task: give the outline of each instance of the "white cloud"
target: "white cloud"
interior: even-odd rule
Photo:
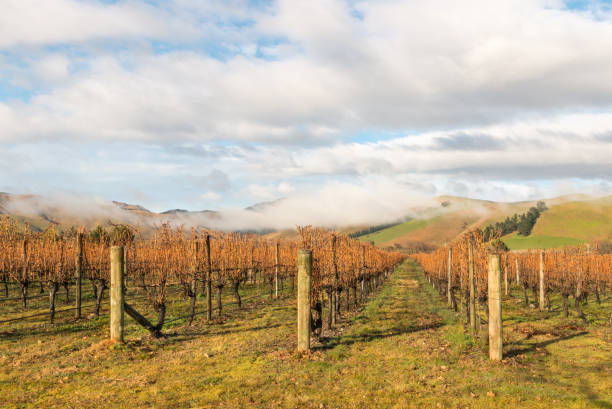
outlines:
[[[434,129],[478,125],[581,109],[608,109],[612,103],[612,83],[601,80],[612,70],[612,26],[609,15],[570,12],[552,1],[497,1],[471,0],[467,2],[393,1],[358,3],[359,19],[344,1],[278,2],[267,11],[236,12],[218,2],[198,7],[182,0],[158,9],[136,1],[107,5],[65,0],[46,2],[36,13],[30,0],[9,3],[23,30],[1,23],[7,32],[0,36],[7,45],[30,41],[87,41],[98,36],[150,38],[159,37],[180,44],[181,32],[174,29],[183,21],[187,45],[196,39],[221,38],[220,46],[247,50],[246,55],[238,54],[220,62],[203,52],[174,50],[162,55],[148,53],[139,46],[128,46],[128,53],[108,49],[81,63],[89,67],[74,74],[70,80],[33,97],[27,104],[4,105],[2,140],[35,139],[53,137],[112,140],[229,140],[301,144],[328,143],[340,136],[363,130]],[[251,26],[210,30],[195,23],[209,11],[220,19],[235,15],[256,22]],[[261,47],[273,60],[252,57],[254,42],[269,37],[281,39],[280,44]],[[269,48],[294,50],[270,54]],[[248,10],[235,4],[235,10]],[[46,16],[39,25],[38,16]]]
[[[64,56],[60,55],[53,55],[46,57],[39,61],[36,68],[36,76],[44,82],[52,83],[54,82],[66,80],[69,76],[69,70],[70,60]]]
[[[258,201],[268,201],[273,200],[277,198],[277,192],[274,186],[269,185],[251,184],[247,186],[247,193],[253,200]]]
[[[142,2],[124,1],[115,4],[70,0],[39,1],[33,0],[4,0],[3,11],[0,15],[0,47],[8,47],[32,44],[46,44],[80,42],[98,38],[142,37],[140,36],[169,37],[172,30],[176,30],[174,35],[186,34],[186,28],[181,26],[176,19],[167,20],[163,14]]]
[[[219,193],[211,191],[208,191],[200,195],[200,199],[207,201],[211,201],[216,202],[220,200],[221,200],[222,196]]]
[[[290,184],[286,182],[281,182],[277,187],[277,191],[281,194],[283,195],[291,193],[295,191],[295,188]]]

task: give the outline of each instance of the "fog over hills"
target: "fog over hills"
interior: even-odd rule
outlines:
[[[516,213],[523,213],[538,200],[506,203],[452,196],[406,200],[386,212],[381,208],[377,208],[376,202],[370,204],[347,201],[337,208],[326,206],[322,198],[309,199],[302,197],[290,196],[275,200],[255,204],[246,208],[234,208],[192,211],[181,209],[153,212],[140,205],[74,194],[60,194],[47,196],[0,193],[0,212],[16,220],[22,225],[29,224],[33,230],[41,231],[50,226],[57,225],[60,229],[71,226],[85,226],[90,229],[100,225],[108,227],[119,224],[138,226],[145,235],[151,233],[155,227],[165,222],[178,226],[236,231],[247,231],[265,233],[293,230],[297,224],[310,224],[333,228],[349,233],[366,230],[381,225],[381,231],[365,236],[383,246],[405,246],[415,242],[420,242],[437,245],[444,243],[473,228],[481,228]],[[576,219],[576,226],[583,224],[590,218],[601,218],[601,212],[607,212],[610,198],[595,198],[585,195],[566,195],[554,198],[543,199],[552,210],[534,231],[579,238],[584,241],[593,230],[593,238],[606,238],[608,228],[606,224],[588,232],[559,232],[560,226],[571,224],[571,220]],[[570,216],[565,209],[573,209]]]

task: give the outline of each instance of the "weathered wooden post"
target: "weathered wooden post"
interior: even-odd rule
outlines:
[[[22,258],[21,273],[21,277],[23,278],[27,277],[28,259],[28,241],[24,233],[24,238],[22,244]],[[27,287],[28,289],[27,283],[22,283],[21,288],[21,295],[23,307],[25,309],[27,305]],[[41,293],[43,292],[42,283],[42,279],[40,279]]]
[[[326,327],[328,330],[332,328],[332,321],[334,313],[333,310],[334,310],[333,301],[333,290],[332,286],[330,286],[326,288],[326,289],[328,300],[328,314],[327,318]]]
[[[502,359],[502,315],[501,292],[501,269],[500,267],[501,259],[499,254],[490,254],[488,262],[488,298],[489,320],[489,355],[491,360],[498,361]]]
[[[76,313],[75,314],[76,318],[79,319],[82,317],[81,298],[82,300],[82,273],[83,251],[83,233],[78,231],[76,238],[76,269],[75,273],[76,277],[75,300]]]
[[[468,249],[468,267],[469,295],[469,308],[470,328],[473,334],[476,334],[476,306],[475,283],[474,260],[474,254],[473,245],[470,241]]]
[[[332,237],[332,268],[334,276],[334,285],[332,291],[331,303],[332,313],[331,325],[335,326],[337,321],[337,317],[339,301],[338,283],[339,279],[337,268],[336,253],[336,237],[334,234]]]
[[[123,270],[124,289],[124,293],[126,291],[128,284],[127,286],[128,274],[128,248],[124,247],[124,256],[123,261],[124,259]]]
[[[539,311],[543,311],[545,307],[545,290],[544,269],[544,258],[543,260],[544,255],[543,250],[540,250],[539,265]]]
[[[205,238],[206,260],[206,287],[207,309],[207,317],[208,321],[212,321],[212,274],[211,263],[210,240],[210,235],[206,234]]]
[[[520,274],[519,270],[518,257],[515,257],[515,262],[516,280],[516,285],[519,286],[520,286]]]
[[[275,250],[275,278],[274,276],[275,283],[275,298],[278,299],[278,280],[280,264],[279,259],[279,245],[280,247],[279,241],[276,241]]]
[[[362,244],[361,249],[361,267],[360,271],[361,283],[361,293],[360,297],[361,301],[365,301],[365,289],[364,285],[365,281],[365,245]]]
[[[124,260],[124,248],[121,246],[114,246],[110,248],[111,268],[110,308],[110,340],[122,343],[124,340],[124,301],[123,282]]]
[[[298,254],[298,283],[297,306],[297,351],[308,351],[310,348],[311,318],[311,314],[310,310],[311,302],[310,298],[311,294],[312,254],[312,250],[300,250]]]
[[[506,258],[506,262],[504,265],[504,292],[507,297],[509,293],[508,274],[508,269],[507,260]]]
[[[447,301],[449,306],[453,306],[452,299],[451,289],[452,285],[452,247],[449,246],[448,251],[448,256],[447,277]]]
[[[249,267],[247,272],[248,276],[248,280],[251,284],[255,285],[256,283],[255,274],[255,270],[253,266],[254,264],[254,246],[251,246],[250,248]]]
[[[346,287],[345,294],[346,300],[345,298],[346,303],[345,304],[345,308],[347,312],[348,313],[350,309],[350,288],[351,288],[348,284]]]
[[[56,294],[59,288],[59,284],[55,277],[51,276],[48,281],[49,287],[49,292],[50,314],[50,322],[53,323],[55,314],[55,302]],[[58,264],[55,267],[57,273],[63,271],[63,259],[64,245],[63,240],[60,239],[59,246],[60,251]]]

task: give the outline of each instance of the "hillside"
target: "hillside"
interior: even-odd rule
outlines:
[[[590,240],[608,240],[612,239],[612,195],[601,199],[585,201],[564,203],[552,207],[541,215],[532,232],[533,235],[539,235],[563,237],[569,237],[587,241]]]
[[[469,230],[502,220],[506,217],[518,212],[524,212],[530,207],[535,205],[536,201],[529,202],[505,203],[449,196],[442,196],[435,199],[441,206],[434,208],[429,208],[417,214],[417,218],[401,224],[360,238],[364,241],[373,241],[376,245],[383,246],[408,247],[417,242],[421,242],[434,245],[441,245],[452,240],[456,237]]]
[[[359,238],[364,241],[371,241],[382,247],[398,247],[409,248],[418,242],[434,245],[445,244],[465,232],[475,228],[481,228],[502,220],[516,213],[523,213],[538,202],[530,201],[510,203],[504,203],[446,196],[437,198],[440,208],[430,209],[420,214],[418,218]],[[544,200],[549,208],[539,218],[530,236],[523,237],[513,233],[503,239],[511,249],[560,247],[566,245],[574,245],[595,240],[612,240],[612,196],[596,199],[583,195],[569,195]]]
[[[22,229],[28,224],[33,231],[41,231],[55,224],[60,229],[71,226],[85,226],[91,229],[98,225],[109,227],[119,224],[138,226],[144,236],[151,234],[155,227],[166,221],[186,226],[205,227],[214,226],[216,221],[233,216],[209,210],[193,211],[174,209],[159,213],[153,212],[140,205],[78,197],[64,198],[45,198],[34,195],[17,195],[0,192],[0,215],[6,215],[16,221]],[[472,229],[486,227],[516,213],[524,213],[538,201],[504,203],[451,196],[439,196],[432,205],[405,210],[414,217],[409,220],[360,237],[362,241],[374,242],[377,246],[409,249],[442,245]],[[528,237],[519,236],[515,233],[502,238],[511,249],[559,247],[565,245],[574,245],[595,240],[612,240],[612,196],[594,199],[581,194],[544,199],[549,209],[542,214]],[[275,231],[268,229],[258,231],[270,238],[294,237],[296,233],[294,229]],[[255,216],[262,209],[275,203],[269,202],[247,207],[246,217]],[[342,233],[352,233],[372,227],[367,225],[344,227]]]

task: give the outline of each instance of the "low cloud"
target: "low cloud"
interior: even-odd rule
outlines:
[[[124,223],[139,225],[154,226],[166,221],[179,225],[207,227],[225,230],[248,230],[285,229],[308,224],[339,228],[354,225],[387,223],[415,215],[415,209],[425,206],[438,206],[436,202],[425,194],[412,191],[399,184],[389,181],[379,180],[357,185],[335,182],[329,183],[316,190],[308,192],[293,193],[279,200],[261,204],[254,209],[236,208],[223,208],[213,213],[192,212],[173,215],[159,215],[142,212],[138,213],[125,209],[114,203],[98,198],[66,193],[58,193],[49,196],[13,195],[4,207],[9,214],[43,218],[51,222],[58,222],[65,225]],[[215,191],[202,194],[202,199],[213,201],[219,200],[220,196]]]
[[[8,213],[21,215],[42,217],[50,221],[58,221],[65,225],[125,223],[150,227],[155,227],[166,221],[177,226],[210,228],[224,230],[273,230],[292,229],[297,225],[309,225],[342,228],[350,226],[373,225],[401,221],[411,218],[430,217],[467,206],[472,214],[486,216],[491,211],[487,206],[470,203],[456,205],[444,208],[434,196],[443,194],[477,198],[487,198],[504,202],[511,196],[517,201],[540,199],[575,193],[584,193],[594,196],[609,195],[612,191],[612,182],[600,181],[586,186],[580,183],[560,182],[545,189],[536,185],[500,181],[478,180],[449,181],[446,177],[439,176],[429,177],[414,175],[412,180],[403,182],[383,176],[363,178],[359,183],[332,181],[296,191],[250,208],[238,207],[222,207],[213,212],[192,212],[160,215],[143,211],[134,212],[104,199],[67,193],[58,193],[48,196],[28,196],[14,197],[4,207]],[[215,192],[205,192],[199,199],[216,203],[222,200],[222,196]]]
[[[29,195],[11,195],[4,205],[5,210],[10,214],[34,217],[40,217],[50,222],[62,224],[79,226],[83,224],[90,224],[94,222],[104,223],[126,223],[137,225],[140,220],[138,215],[125,210],[113,203],[102,198],[65,192],[58,192],[47,196]]]

